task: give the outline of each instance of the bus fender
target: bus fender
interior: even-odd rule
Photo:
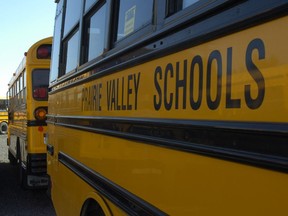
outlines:
[[[104,200],[101,196],[96,193],[92,192],[94,193],[89,193],[87,197],[85,197],[83,203],[80,216],[86,216],[90,214],[94,211],[98,213],[95,215],[102,215],[102,214],[106,216],[112,216],[111,212],[109,208]]]

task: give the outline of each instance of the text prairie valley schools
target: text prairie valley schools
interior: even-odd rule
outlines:
[[[125,71],[113,75],[103,79],[96,80],[82,89],[82,111],[102,111],[105,103],[105,109],[108,111],[136,110],[144,107],[139,107],[138,101],[145,106],[151,105],[150,109],[157,111],[162,110],[166,111],[175,110],[192,110],[196,111],[206,107],[210,110],[225,109],[240,109],[244,107],[252,110],[257,109],[261,106],[265,98],[265,77],[258,65],[260,61],[265,61],[266,55],[265,42],[258,38],[249,42],[246,48],[239,52],[236,47],[227,47],[227,49],[217,50],[213,50],[209,53],[205,53],[201,55],[195,55],[190,58],[176,53],[174,58],[169,58],[174,61],[167,62],[165,59],[153,61],[154,70],[146,72],[128,73]],[[237,74],[245,79],[241,82],[237,82],[237,78],[232,81],[232,77],[236,76],[234,66],[237,61],[241,63],[242,70]],[[138,71],[144,70],[145,66],[141,65],[134,69]]]
[[[107,96],[106,100],[107,104],[107,110],[136,110],[138,101],[138,95],[140,80],[140,72],[136,74],[132,74],[118,78],[110,80],[106,82],[106,90]],[[103,87],[102,83],[98,83],[82,89],[82,111],[101,111],[102,107],[101,105],[102,101],[102,95]]]

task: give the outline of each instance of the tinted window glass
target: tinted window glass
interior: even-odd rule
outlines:
[[[65,18],[65,22],[64,35],[66,35],[76,24],[79,20],[80,19],[81,5],[82,1],[78,0],[69,0],[71,1],[67,1],[66,10]]]
[[[7,100],[5,99],[0,99],[0,110],[6,110],[6,108]]]
[[[23,82],[22,73],[19,77],[19,97],[20,103],[22,103],[23,95]]]
[[[26,103],[26,72],[24,69],[23,76],[23,103]]]
[[[105,33],[106,27],[105,23],[106,19],[106,4],[93,14],[88,22],[89,22],[88,26],[89,26],[86,30],[87,37],[89,42],[88,47],[88,61],[89,61],[102,54],[104,50],[105,40]]]
[[[169,16],[176,13],[177,12],[182,10],[200,1],[203,1],[201,0],[169,0],[167,3],[167,13],[166,11],[167,16]]]
[[[67,46],[66,55],[66,66],[65,73],[66,73],[76,68],[78,64],[78,59],[79,41],[79,33],[77,30],[77,32],[73,34],[71,38],[67,41],[65,45]]]
[[[199,1],[201,0],[183,0],[183,9]]]
[[[27,87],[26,86],[26,71],[24,69],[23,76],[23,88]]]
[[[19,92],[19,79],[18,77],[16,84],[16,94],[20,93]]]
[[[34,71],[33,69],[32,76],[32,84],[33,88],[40,87],[47,87],[49,82],[49,69],[35,69]]]
[[[153,8],[153,0],[120,0],[120,2],[118,20],[117,41],[126,36],[132,33],[148,24],[152,22]]]
[[[52,55],[51,65],[50,82],[51,82],[57,79],[58,75],[59,63],[60,43],[61,39],[61,29],[62,15],[63,13],[62,9],[63,5],[63,0],[59,3],[57,4],[57,8],[55,21],[54,32],[53,42]]]
[[[23,82],[22,73],[19,77],[19,88],[21,92],[23,88]]]
[[[93,4],[94,3],[98,0],[86,0],[85,3],[85,13]]]

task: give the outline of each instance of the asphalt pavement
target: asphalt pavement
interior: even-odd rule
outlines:
[[[0,135],[0,216],[56,216],[51,200],[47,195],[45,190],[25,190],[21,189],[17,179],[17,166],[13,166],[9,164],[8,158],[7,154],[8,148],[6,144],[7,135]]]

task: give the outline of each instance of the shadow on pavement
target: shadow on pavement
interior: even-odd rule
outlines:
[[[51,200],[47,195],[45,190],[25,190],[21,189],[18,183],[17,172],[18,171],[17,166],[13,166],[8,163],[0,163],[0,215],[3,216],[36,216],[56,216]]]

